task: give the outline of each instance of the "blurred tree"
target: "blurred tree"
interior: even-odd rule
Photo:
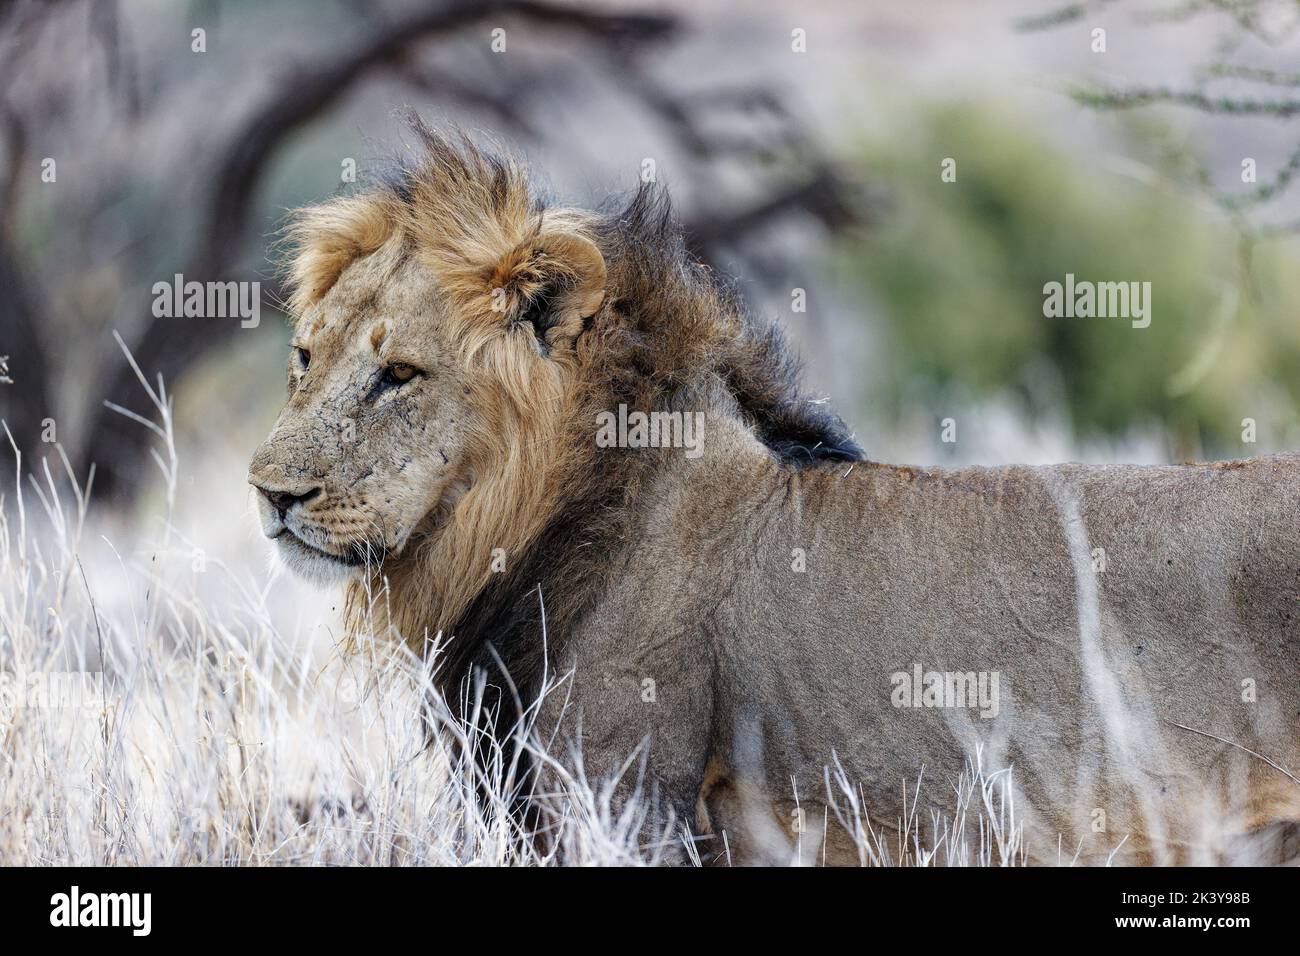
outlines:
[[[1284,266],[1287,248],[1272,249],[1256,265],[1258,288],[1251,298],[1238,295],[1239,237],[1179,195],[1084,166],[973,104],[921,112],[915,133],[867,145],[863,164],[895,190],[892,209],[867,239],[843,243],[844,266],[880,304],[887,336],[880,353],[888,356],[868,385],[875,410],[895,416],[910,402],[941,404],[955,394],[991,398],[1009,391],[1020,396],[1028,411],[1059,387],[1068,417],[1079,435],[1120,435],[1135,425],[1162,424],[1170,435],[1173,455],[1189,458],[1207,451],[1242,454],[1241,419],[1266,417],[1278,390],[1294,405],[1300,398],[1300,327],[1294,320],[1295,281]],[[1044,285],[1065,281],[1068,273],[1085,282],[1150,281],[1152,298],[1150,327],[1135,329],[1128,318],[1046,317]],[[956,182],[943,181],[940,158],[956,159]],[[1042,388],[1044,368],[1053,387]]]
[[[1196,18],[1222,17],[1229,25],[1216,46],[1216,55],[1198,66],[1182,87],[1088,82],[1071,84],[1068,92],[1077,103],[1101,112],[1134,110],[1146,107],[1165,105],[1191,109],[1206,115],[1241,118],[1300,119],[1300,73],[1240,62],[1236,58],[1248,42],[1265,49],[1278,49],[1300,34],[1300,4],[1294,0],[1190,0],[1180,3],[1138,3],[1126,8],[1134,24],[1180,24]],[[1281,197],[1300,172],[1300,144],[1260,182],[1236,177],[1242,170],[1233,168],[1233,178],[1225,185],[1223,176],[1197,162],[1187,172],[1197,186],[1229,215],[1247,244],[1300,232],[1300,220],[1270,221],[1260,210]],[[1050,12],[1022,19],[1018,27],[1025,32],[1048,30],[1081,21],[1115,1],[1107,0],[1069,3]]]

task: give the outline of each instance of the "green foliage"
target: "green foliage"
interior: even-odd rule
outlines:
[[[863,282],[864,299],[876,303],[886,334],[868,399],[877,413],[896,414],[905,403],[957,394],[986,399],[1009,390],[1029,401],[1044,366],[1055,371],[1071,422],[1079,436],[1120,435],[1134,425],[1159,422],[1175,437],[1175,445],[1209,453],[1248,453],[1240,443],[1241,420],[1253,416],[1263,429],[1283,395],[1289,422],[1300,387],[1300,323],[1295,322],[1296,281],[1282,268],[1296,248],[1283,244],[1257,250],[1246,282],[1239,239],[1226,218],[1187,193],[1160,184],[1160,178],[1111,173],[1044,144],[1040,136],[967,106],[916,114],[917,130],[862,147],[867,174],[890,189],[889,207],[869,236],[845,243],[841,264]],[[1044,284],[1064,281],[1067,273],[1091,282],[1151,282],[1151,324],[1135,329],[1127,318],[1045,318]],[[956,182],[942,182],[940,164],[946,156],[956,160]],[[1097,156],[1100,148],[1090,142],[1078,153]]]

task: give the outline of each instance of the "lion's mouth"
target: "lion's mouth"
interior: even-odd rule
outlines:
[[[370,556],[366,547],[361,545],[353,545],[348,551],[341,555],[322,549],[307,542],[290,528],[284,526],[274,538],[283,546],[298,549],[313,557],[323,558],[345,567],[354,568],[366,565]]]

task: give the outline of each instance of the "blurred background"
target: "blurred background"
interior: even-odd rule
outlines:
[[[405,107],[520,151],[558,203],[614,207],[650,175],[670,189],[691,250],[735,281],[754,312],[784,325],[807,363],[807,385],[833,402],[872,459],[901,463],[1169,462],[1300,449],[1300,186],[1300,0],[249,0],[0,0],[0,656],[0,677],[46,672],[101,673],[111,694],[103,708],[30,707],[0,716],[8,762],[0,780],[0,862],[392,862],[399,843],[419,862],[496,862],[509,842],[480,836],[431,762],[399,759],[425,749],[414,685],[375,678],[399,653],[341,641],[337,594],[318,594],[271,563],[246,482],[247,463],[283,404],[289,328],[278,302],[275,239],[289,209],[358,187],[403,149]],[[1043,286],[1070,276],[1086,282],[1150,282],[1149,327],[1121,318],[1046,318]],[[155,316],[155,285],[185,282],[260,283],[260,319]],[[563,812],[566,822],[595,819],[578,801]],[[604,844],[580,827],[582,846]]]
[[[832,399],[872,459],[923,464],[1069,460],[1160,462],[1249,455],[1300,447],[1297,204],[1289,183],[1300,166],[1300,78],[1295,69],[1300,3],[1286,2],[1051,2],[626,0],[522,2],[141,0],[0,3],[0,411],[29,470],[61,446],[79,477],[96,462],[94,497],[108,522],[130,528],[166,492],[150,452],[158,438],[104,403],[158,418],[112,334],[117,331],[151,381],[162,374],[174,409],[177,489],[192,507],[170,520],[227,554],[261,554],[245,484],[246,462],[282,404],[288,326],[277,310],[273,240],[287,209],[355,187],[403,145],[402,106],[514,146],[561,203],[604,206],[630,193],[647,170],[670,189],[693,250],[737,282],[754,311],[784,323],[807,361],[809,386]],[[1044,318],[1043,286],[1070,273],[1082,280],[1151,282],[1151,326],[1136,330],[1126,319]],[[154,283],[184,279],[262,282],[262,320],[154,317]],[[3,486],[13,484],[12,450],[6,447]]]

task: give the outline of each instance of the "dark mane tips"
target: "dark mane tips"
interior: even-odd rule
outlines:
[[[688,250],[682,228],[673,220],[668,192],[652,183],[642,183],[626,207],[606,215],[601,226],[602,244],[611,260],[611,276],[616,278],[617,307],[629,315],[636,330],[652,341],[653,356],[637,356],[664,381],[681,381],[692,372],[709,371],[718,376],[735,399],[743,418],[769,450],[794,468],[809,467],[827,461],[862,461],[866,457],[839,416],[827,405],[807,397],[799,388],[800,364],[779,326],[753,318],[732,284],[695,259]]]
[[[745,333],[734,355],[723,369],[726,380],[744,415],[760,439],[781,459],[796,468],[807,467],[829,461],[862,461],[865,455],[842,420],[827,403],[810,398],[799,388],[800,364],[780,328],[773,324],[762,324],[751,318],[745,322]]]

